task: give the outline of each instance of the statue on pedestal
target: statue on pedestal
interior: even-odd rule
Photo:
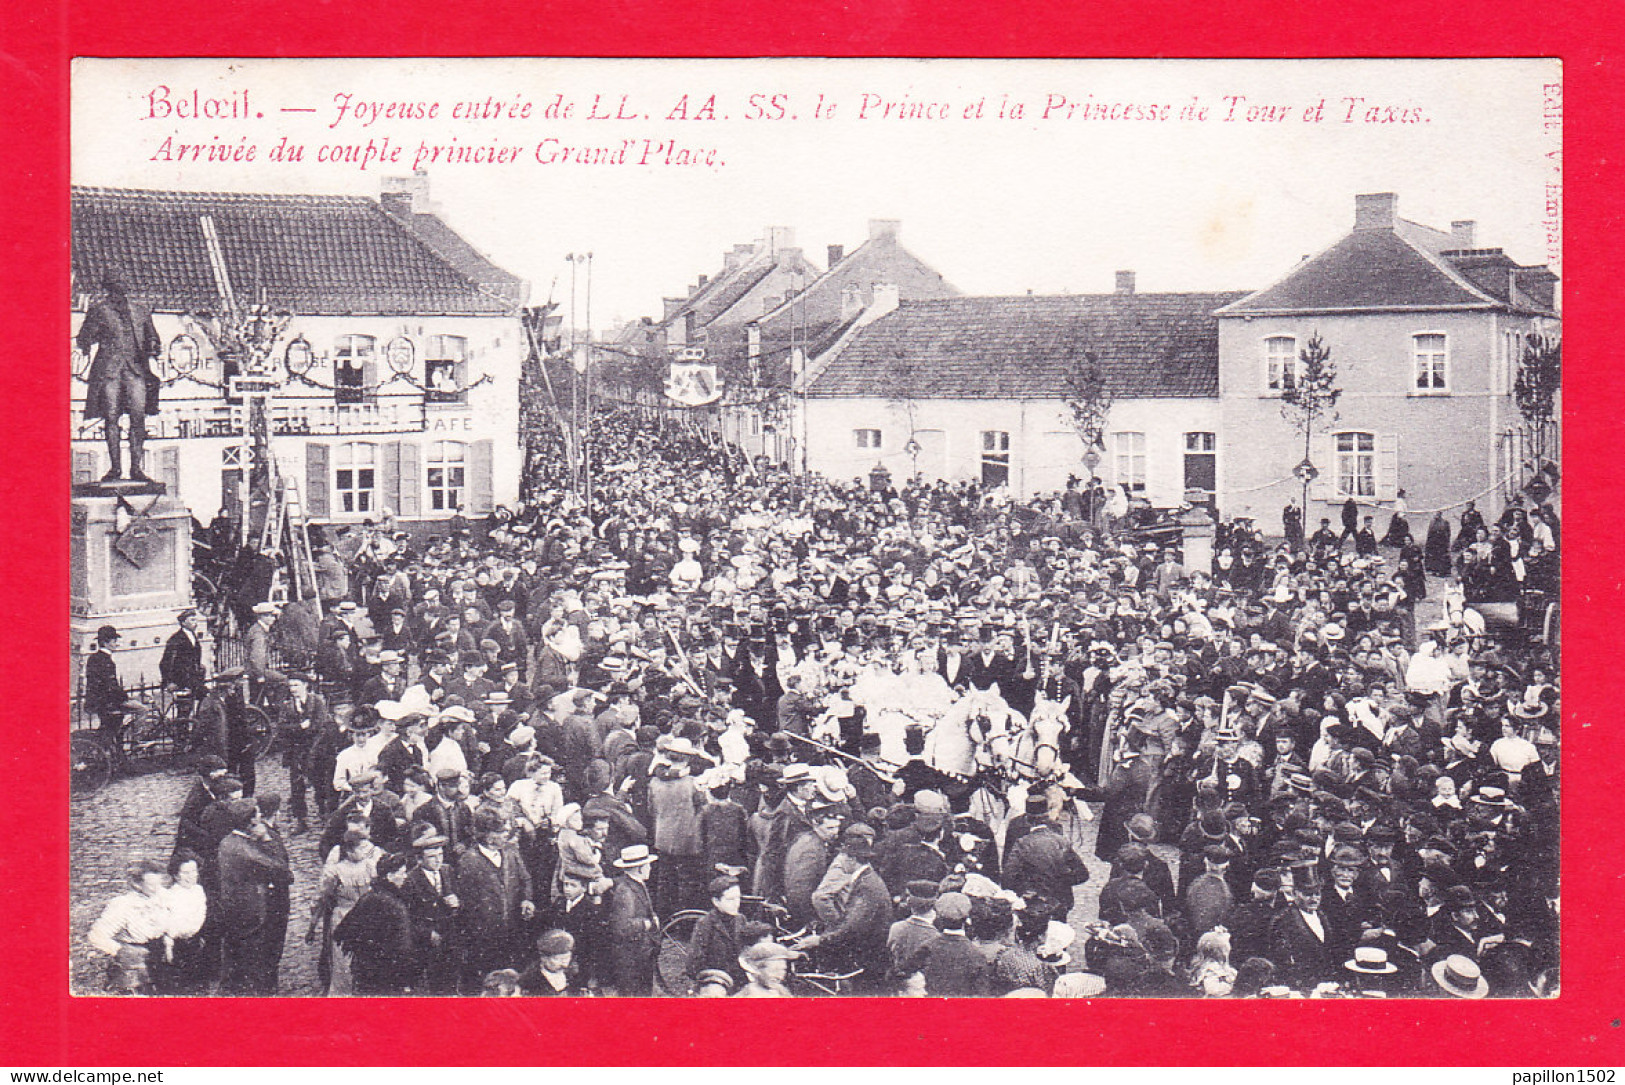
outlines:
[[[162,343],[149,310],[128,298],[128,282],[120,272],[110,271],[101,278],[105,296],[90,307],[75,340],[78,349],[93,358],[86,378],[88,386],[84,417],[102,419],[111,467],[101,482],[114,483],[124,479],[119,419],[129,418],[129,479],[143,484],[153,481],[145,475],[143,451],[146,433],[146,416],[159,413],[159,380],[149,363],[161,353]]]

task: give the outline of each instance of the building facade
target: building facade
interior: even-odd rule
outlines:
[[[281,474],[298,482],[309,518],[343,524],[379,518],[387,508],[404,522],[480,515],[517,500],[522,455],[518,437],[518,385],[527,346],[519,315],[527,285],[488,262],[450,230],[427,203],[426,178],[388,180],[381,203],[362,197],[223,194],[75,188],[73,192],[73,325],[75,332],[105,273],[116,268],[130,281],[132,299],[151,310],[164,347],[155,367],[161,379],[160,414],[148,420],[147,471],[206,523],[219,509],[236,516],[244,506],[249,463],[244,400],[232,387],[239,361],[223,346],[222,314],[256,305],[287,322],[271,353],[277,387],[270,404],[271,446]],[[71,409],[74,481],[98,479],[106,467],[101,421],[83,419],[85,359],[76,356]]]
[[[975,480],[1025,497],[1062,490],[1069,476],[1087,479],[1092,473],[1157,507],[1177,507],[1191,490],[1206,501],[1214,492],[1223,446],[1218,431],[1216,311],[1242,294],[1136,294],[1133,274],[1124,272],[1114,294],[1037,297],[971,297],[919,302],[897,301],[893,312],[867,312],[843,338],[812,363],[796,397],[798,432],[811,470],[843,478],[866,475],[880,464],[896,479]],[[1111,399],[1092,471],[1067,401],[1074,393],[1079,368],[1091,354],[1097,360]]]
[[[1498,249],[1475,248],[1475,224],[1460,220],[1447,232],[1399,219],[1394,193],[1357,196],[1354,229],[1330,248],[1302,262],[1279,281],[1219,310],[1219,431],[1230,443],[1245,442],[1249,455],[1220,459],[1220,505],[1226,515],[1253,515],[1270,530],[1279,530],[1283,505],[1302,499],[1302,484],[1291,472],[1305,456],[1304,442],[1280,409],[1282,389],[1292,385],[1305,346],[1315,335],[1330,352],[1340,390],[1336,420],[1320,423],[1311,434],[1308,457],[1318,473],[1309,489],[1308,525],[1326,516],[1336,524],[1340,507],[1351,497],[1384,524],[1401,491],[1414,512],[1444,509],[1454,517],[1467,499],[1493,515],[1531,471],[1529,432],[1512,395],[1527,335],[1557,336],[1556,279],[1546,268],[1519,266]],[[1557,438],[1542,443],[1555,451]]]

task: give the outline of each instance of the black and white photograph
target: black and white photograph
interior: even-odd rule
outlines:
[[[77,996],[1253,999],[1552,999],[1561,992],[1562,66],[1557,60],[79,59],[72,64],[70,543],[68,989]]]

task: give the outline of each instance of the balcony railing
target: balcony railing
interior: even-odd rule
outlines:
[[[420,400],[388,399],[376,403],[340,404],[321,402],[297,402],[274,405],[271,420],[273,436],[344,435],[389,432],[422,432],[425,428],[425,410]],[[147,437],[154,440],[233,437],[244,433],[240,419],[246,408],[220,404],[180,405],[162,407],[158,415],[147,420]],[[82,419],[82,406],[76,406],[72,413],[73,434],[80,439],[97,439],[103,433],[101,421]]]

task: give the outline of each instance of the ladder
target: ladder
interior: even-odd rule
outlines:
[[[301,495],[296,479],[284,475],[279,486],[280,503],[289,543],[285,551],[287,566],[292,569],[296,586],[308,586],[318,621],[322,616],[322,607],[308,532],[308,523],[304,513]]]
[[[262,553],[272,549],[279,550],[283,556],[283,567],[273,580],[272,601],[283,602],[300,597],[301,589],[308,586],[314,603],[316,619],[322,618],[322,607],[301,495],[294,477],[283,475],[273,463],[273,498],[266,519],[266,528],[260,547]]]

